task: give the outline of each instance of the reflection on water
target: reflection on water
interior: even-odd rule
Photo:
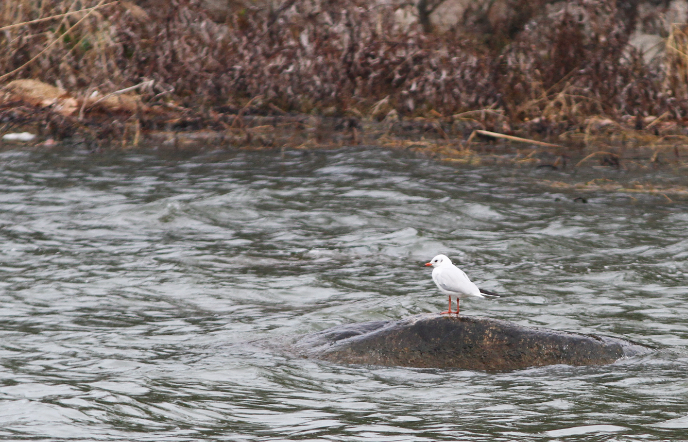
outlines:
[[[683,440],[688,428],[686,261],[688,250],[686,205],[662,203],[658,198],[615,194],[588,195],[588,204],[573,203],[576,196],[531,184],[543,172],[490,169],[464,170],[384,150],[348,150],[324,153],[217,153],[172,157],[160,154],[0,153],[1,327],[0,438],[64,440],[335,440],[339,441],[536,440],[571,438],[590,440]],[[468,300],[461,312],[565,330],[619,335],[661,348],[654,354],[601,367],[554,366],[499,373],[337,365],[294,358],[274,350],[293,336],[348,322],[398,318],[446,307],[423,263],[437,253],[446,253],[482,287],[509,295],[496,301]],[[567,176],[548,171],[550,179],[565,180]],[[275,345],[252,345],[258,339]]]

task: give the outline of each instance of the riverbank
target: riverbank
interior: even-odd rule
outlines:
[[[95,152],[122,151],[155,151],[181,154],[237,150],[277,150],[285,154],[289,151],[322,151],[354,146],[408,151],[417,156],[428,157],[460,169],[487,167],[505,168],[505,175],[511,170],[531,171],[530,177],[519,173],[518,182],[526,181],[548,192],[562,192],[580,204],[599,195],[613,193],[625,195],[633,202],[642,195],[654,196],[657,203],[668,204],[688,200],[688,183],[685,179],[688,155],[682,145],[672,143],[677,138],[628,129],[611,135],[580,132],[568,135],[573,139],[588,140],[588,147],[582,141],[575,145],[547,146],[479,135],[474,125],[443,125],[437,121],[418,119],[410,121],[376,122],[346,118],[318,118],[310,116],[245,116],[236,118],[237,123],[224,130],[192,129],[154,130],[141,125],[128,127],[122,131],[122,139],[105,142],[94,139],[75,137],[59,141],[41,135],[30,141],[0,141],[0,149],[49,150],[80,148]],[[35,123],[13,128],[19,130],[40,132],[40,126]],[[468,136],[450,131],[449,127],[464,128]]]
[[[434,33],[415,25],[400,26],[395,4],[372,6],[353,0],[334,5],[307,6],[291,0],[270,11],[253,8],[238,9],[220,21],[211,18],[198,1],[171,1],[172,8],[161,8],[156,2],[87,2],[81,11],[69,9],[60,1],[45,2],[41,10],[26,2],[8,5],[0,13],[0,73],[0,136],[27,131],[30,141],[2,139],[1,147],[45,148],[74,144],[90,150],[145,148],[180,150],[214,149],[220,146],[238,149],[322,149],[364,145],[404,149],[459,165],[496,164],[564,171],[580,168],[651,171],[659,168],[680,172],[685,169],[688,152],[687,110],[688,66],[682,54],[688,53],[688,39],[682,26],[671,26],[665,55],[650,58],[630,44],[631,37],[652,14],[628,11],[613,1],[571,2],[563,9],[549,5],[498,42],[469,26]]]
[[[641,118],[625,117],[617,121],[601,117],[591,117],[562,133],[548,132],[549,122],[542,118],[517,125],[503,125],[504,132],[497,132],[487,122],[496,112],[472,111],[446,116],[403,118],[393,113],[380,120],[363,115],[341,117],[265,112],[249,105],[239,108],[219,108],[207,111],[170,105],[147,106],[137,97],[116,94],[85,100],[37,80],[18,80],[5,86],[0,106],[1,135],[0,146],[45,147],[60,145],[80,145],[92,150],[143,148],[179,150],[201,150],[222,147],[259,150],[322,149],[367,145],[407,150],[453,163],[473,165],[485,164],[508,165],[563,170],[585,166],[637,170],[662,167],[679,170],[688,167],[688,129],[666,115]],[[7,134],[25,132],[35,136],[30,139],[19,139]]]
[[[224,130],[238,125],[232,116],[282,116],[305,115],[325,118],[415,121],[419,118],[443,123],[470,122],[478,129],[559,143],[569,134],[617,125],[658,134],[675,133],[662,125],[683,125],[688,109],[688,66],[684,54],[688,53],[688,36],[681,25],[664,26],[659,19],[661,7],[628,6],[612,0],[562,2],[531,11],[507,36],[468,23],[443,31],[431,31],[417,24],[399,22],[399,4],[372,4],[356,0],[318,5],[285,0],[278,8],[243,7],[217,21],[200,2],[194,0],[85,2],[80,10],[56,0],[35,4],[25,1],[5,5],[0,12],[0,87],[21,79],[37,79],[75,99],[57,114],[78,117],[78,121],[49,135],[58,140],[79,131],[99,140],[120,141],[124,130],[154,130],[162,122],[173,130],[188,129]],[[657,29],[667,49],[653,58],[631,43],[643,27]],[[113,117],[114,98],[124,103]],[[102,106],[105,99],[111,101],[110,111]],[[3,108],[13,104],[4,97]]]

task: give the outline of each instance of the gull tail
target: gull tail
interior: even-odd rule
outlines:
[[[489,297],[499,297],[501,296],[493,292],[480,288],[479,290],[481,294],[485,295]]]

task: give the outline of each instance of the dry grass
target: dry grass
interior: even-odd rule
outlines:
[[[96,0],[22,0],[0,4],[0,27],[23,23],[0,32],[0,72],[9,73],[6,79],[35,78],[68,90],[84,103],[96,90],[101,96],[145,84],[151,86],[138,90],[142,105],[139,112],[100,116],[97,108],[82,104],[79,118],[53,117],[46,132],[57,138],[77,134],[102,140],[122,140],[156,132],[203,129],[225,132],[240,145],[275,147],[315,145],[327,137],[324,123],[311,124],[311,135],[270,136],[253,132],[247,117],[264,116],[315,115],[335,118],[347,127],[345,135],[332,136],[334,144],[370,141],[385,133],[398,141],[422,135],[436,140],[438,155],[464,162],[465,148],[460,142],[476,130],[616,153],[629,147],[650,149],[659,156],[684,146],[683,118],[688,110],[688,39],[683,26],[675,26],[668,42],[668,58],[649,62],[627,45],[632,26],[612,0],[576,0],[560,15],[536,18],[518,36],[495,51],[466,31],[434,35],[417,28],[403,31],[395,21],[393,7],[356,0],[340,2],[286,2],[278,15],[262,9],[241,9],[225,23],[213,23],[194,0],[150,0],[136,4],[124,1],[77,13],[103,3]],[[44,117],[44,113],[14,112],[6,102],[2,121],[18,124]],[[387,129],[366,134],[359,125],[374,119]],[[518,164],[535,164],[531,156]],[[416,129],[412,136],[404,124]]]

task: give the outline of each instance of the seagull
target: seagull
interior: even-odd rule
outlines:
[[[432,278],[435,283],[441,292],[449,296],[449,310],[440,314],[450,314],[455,313],[459,316],[459,299],[473,297],[471,298],[499,297],[499,295],[483,289],[479,289],[468,277],[462,270],[455,266],[447,256],[441,254],[436,256],[424,266],[433,266]],[[451,307],[451,300],[453,294],[456,298],[457,306],[456,312],[452,312]]]

